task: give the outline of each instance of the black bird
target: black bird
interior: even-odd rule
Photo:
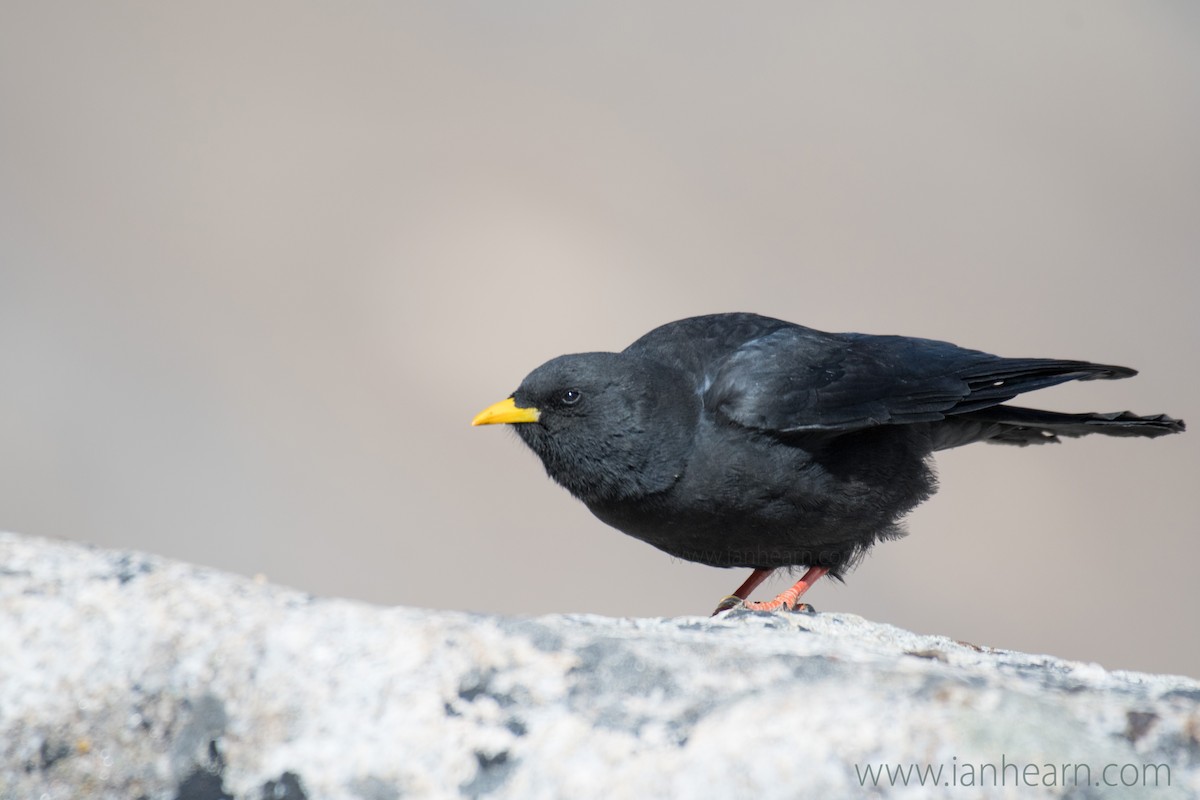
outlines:
[[[936,340],[851,333],[828,333],[756,314],[732,313],[695,317],[669,323],[646,334],[620,353],[598,352],[560,356],[533,370],[510,397],[482,411],[471,424],[515,423],[515,431],[541,459],[548,474],[606,523],[677,557],[714,566],[752,568],[754,573],[717,610],[741,604],[758,611],[789,607],[823,574],[840,579],[876,542],[904,535],[898,520],[936,490],[929,462],[932,452],[977,442],[1024,446],[1091,434],[1149,437],[1184,431],[1184,423],[1163,414],[1143,418],[1128,412],[1067,414],[1005,405],[1019,394],[1074,380],[1117,379],[1137,374],[1133,369],[1074,360],[1003,358]],[[745,603],[751,592],[777,567],[808,567],[800,581],[770,602]]]

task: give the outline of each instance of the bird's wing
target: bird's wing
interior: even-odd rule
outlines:
[[[727,356],[711,364],[705,380],[704,405],[741,426],[778,432],[847,431],[879,425],[932,421],[1005,402],[1022,393],[1072,380],[1127,377],[1136,373],[1130,369],[1087,362],[1045,359],[1007,359],[933,340],[906,337],[857,334],[831,334],[797,326],[776,330],[747,342]]]

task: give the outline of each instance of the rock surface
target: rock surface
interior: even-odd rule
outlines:
[[[0,533],[0,799],[73,798],[237,798],[387,800],[404,797],[586,798],[707,797],[1200,797],[1200,683],[1185,678],[1106,671],[1097,665],[981,648],[833,613],[765,615],[736,611],[718,618],[617,619],[583,616],[516,618],[374,606],[312,596],[249,579],[136,553],[111,552],[67,543]]]

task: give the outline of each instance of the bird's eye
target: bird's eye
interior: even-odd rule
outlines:
[[[576,389],[567,389],[560,395],[560,402],[564,405],[573,405],[581,399],[581,392]]]

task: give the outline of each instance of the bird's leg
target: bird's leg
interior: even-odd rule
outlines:
[[[744,602],[744,607],[750,610],[763,611],[775,611],[782,606],[790,610],[794,609],[797,601],[817,580],[828,572],[828,568],[815,566],[809,568],[803,576],[791,588],[780,594],[773,600],[765,602]]]
[[[767,568],[765,569],[755,569],[742,585],[730,596],[742,600],[746,600],[752,592],[774,572],[774,568]]]
[[[755,569],[751,574],[734,593],[723,598],[714,611],[713,615],[730,609],[742,604],[756,588],[774,572],[773,568]]]

